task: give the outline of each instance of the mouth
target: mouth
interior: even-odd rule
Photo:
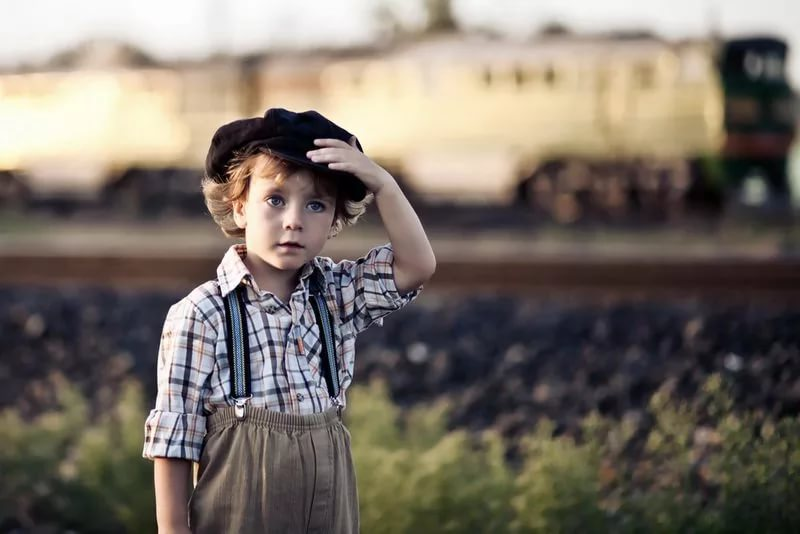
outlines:
[[[282,249],[293,250],[299,250],[305,248],[304,246],[299,243],[292,241],[286,241],[280,242],[277,246]]]

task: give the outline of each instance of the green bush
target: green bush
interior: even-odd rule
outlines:
[[[609,532],[604,511],[600,507],[601,492],[598,476],[600,469],[600,459],[598,447],[594,443],[577,444],[570,437],[553,437],[553,423],[546,421],[539,425],[536,432],[523,440],[524,464],[516,479],[516,494],[513,500],[516,517],[514,523],[514,532],[546,532],[550,533],[571,532]]]
[[[627,532],[679,533],[800,532],[800,429],[797,419],[775,420],[759,413],[736,413],[720,376],[713,376],[693,402],[675,402],[666,387],[652,397],[646,416],[648,427],[628,419],[614,421],[593,414],[585,418],[579,435],[555,435],[554,424],[543,420],[519,445],[521,461],[515,469],[505,460],[507,445],[492,430],[477,435],[447,428],[448,402],[400,410],[391,400],[380,382],[350,390],[347,416],[359,484],[363,533],[462,532],[558,533]],[[141,458],[143,421],[146,411],[139,383],[129,382],[119,393],[119,401],[98,418],[91,419],[87,403],[73,387],[56,377],[54,385],[59,401],[58,409],[24,422],[13,409],[0,413],[5,434],[0,453],[0,522],[12,518],[32,532],[155,532],[151,463]]]
[[[384,387],[376,383],[366,388],[355,388],[349,395],[348,424],[353,436],[353,454],[357,472],[363,531],[384,533],[429,532],[503,532],[508,530],[512,514],[510,503],[513,492],[513,477],[504,460],[504,447],[499,435],[489,432],[475,439],[463,431],[447,432],[445,425],[447,406],[444,402],[434,406],[417,406],[403,416],[389,400]]]
[[[84,533],[133,532],[155,532],[155,509],[152,490],[152,468],[142,460],[143,396],[138,382],[130,381],[122,389],[118,402],[94,422],[90,421],[87,403],[77,390],[57,376],[52,378],[59,407],[26,423],[13,409],[0,412],[0,422],[5,434],[0,454],[0,521],[14,519],[25,528],[40,532],[69,529]]]

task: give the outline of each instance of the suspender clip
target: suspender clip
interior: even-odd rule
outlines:
[[[338,395],[337,397],[333,397],[331,398],[333,403],[336,408],[337,414],[340,420],[342,418],[343,406],[342,402],[339,400]]]
[[[240,421],[244,419],[247,411],[246,409],[248,404],[252,397],[252,396],[236,398],[235,397],[234,402],[235,402],[234,411],[236,418]]]

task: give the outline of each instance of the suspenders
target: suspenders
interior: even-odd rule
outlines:
[[[235,404],[234,409],[236,416],[240,420],[244,418],[246,407],[252,396],[250,385],[251,380],[247,323],[241,291],[245,289],[241,285],[226,295],[224,302],[226,321],[226,340],[231,382],[231,393]],[[321,364],[328,391],[335,405],[340,409],[338,371],[331,316],[324,295],[324,279],[320,280],[320,273],[315,271],[311,278],[310,300],[320,332],[322,348]]]
[[[339,391],[340,385],[338,379],[338,371],[331,318],[326,302],[324,294],[324,279],[322,283],[316,272],[311,278],[311,302],[314,313],[320,332],[323,352],[321,360],[322,367],[330,397],[338,404]]]

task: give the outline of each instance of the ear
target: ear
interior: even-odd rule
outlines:
[[[245,229],[246,227],[245,202],[241,198],[232,202],[234,223],[241,229]]]

